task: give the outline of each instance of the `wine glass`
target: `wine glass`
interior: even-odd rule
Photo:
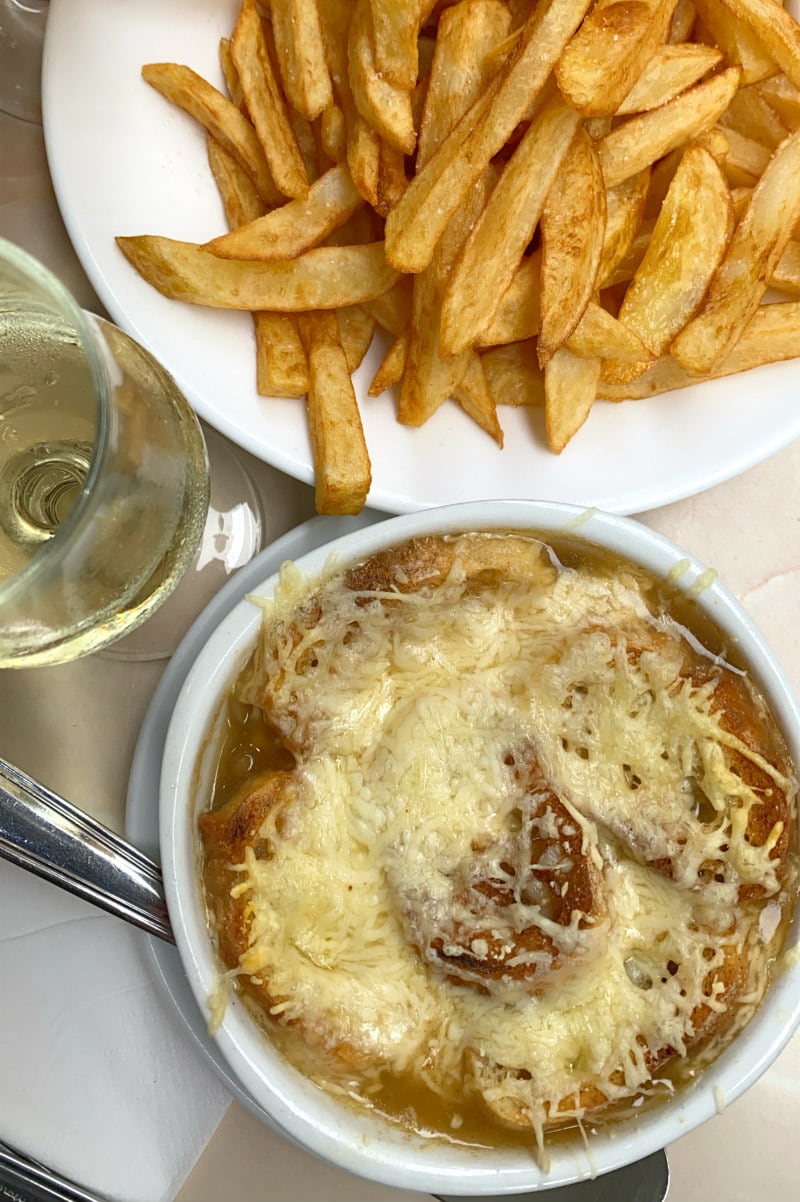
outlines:
[[[64,662],[97,650],[139,626],[171,594],[193,558],[203,530],[208,503],[209,479],[204,441],[197,419],[170,376],[151,356],[111,323],[83,312],[56,278],[20,248],[0,239],[0,668]]]
[[[40,82],[44,32],[47,14],[48,0],[0,0],[0,111],[30,122],[41,123],[41,105]]]

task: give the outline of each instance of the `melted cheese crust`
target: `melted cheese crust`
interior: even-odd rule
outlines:
[[[770,948],[758,930],[764,902],[739,902],[741,884],[758,883],[765,899],[783,888],[772,849],[780,831],[759,848],[744,839],[749,810],[760,799],[731,768],[725,748],[753,754],[722,728],[710,683],[695,683],[686,666],[696,655],[671,619],[650,612],[637,578],[563,569],[533,541],[540,568],[481,587],[464,571],[462,552],[482,536],[463,536],[447,579],[416,591],[354,592],[338,574],[310,593],[290,570],[267,611],[248,696],[262,706],[297,759],[293,798],[268,816],[236,870],[249,930],[240,966],[268,991],[272,1015],[315,1051],[317,1077],[334,1084],[337,1064],[359,1072],[365,1089],[383,1072],[411,1074],[445,1097],[474,1089],[501,1120],[542,1130],[552,1121],[647,1092],[662,1061],[728,1039],[752,1014],[766,987]],[[530,848],[530,791],[520,785],[518,763],[530,756],[565,810],[603,898],[596,914],[576,910],[559,925],[532,889],[541,866],[510,868],[514,847]],[[489,944],[506,949],[499,971],[473,980],[449,971],[461,954],[480,966],[490,954]],[[505,903],[476,921],[475,881],[502,882]],[[793,782],[761,758],[776,786],[794,796]],[[546,805],[537,812],[538,834],[556,821]],[[723,867],[709,880],[701,867],[710,860]],[[542,937],[530,950],[520,932]],[[669,857],[670,873],[652,866]]]

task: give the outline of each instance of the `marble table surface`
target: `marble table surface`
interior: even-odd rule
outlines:
[[[136,663],[94,657],[63,668],[0,673],[0,733],[3,754],[120,830],[124,820],[123,801],[132,751],[149,700],[165,661]],[[745,474],[693,498],[648,513],[643,520],[715,568],[748,607],[800,688],[800,644],[796,632],[800,586],[800,441]],[[767,1073],[734,1107],[668,1149],[672,1176],[670,1198],[678,1202],[756,1202],[793,1202],[797,1197],[797,1132],[800,1127],[800,1034]],[[363,1182],[325,1166],[268,1131],[234,1101],[178,1195],[178,1202],[211,1202],[221,1197],[292,1200],[316,1196],[323,1202],[347,1199],[381,1202],[413,1196]],[[50,183],[40,128],[0,115],[0,235],[28,248],[61,278],[85,307],[99,306],[66,237]],[[268,537],[273,538],[313,513],[312,491],[265,465],[242,456],[264,504]],[[63,756],[65,700],[80,690],[83,722],[70,726],[71,755]],[[0,1110],[5,1099],[0,1071]]]

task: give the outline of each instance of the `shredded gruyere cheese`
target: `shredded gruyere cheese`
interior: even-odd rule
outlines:
[[[282,1020],[318,1048],[365,1072],[412,1073],[439,1094],[475,1089],[500,1119],[542,1130],[555,1116],[580,1115],[602,1103],[642,1096],[667,1052],[687,1055],[702,1028],[734,1030],[751,1014],[767,985],[757,907],[738,904],[742,885],[758,885],[764,898],[780,890],[774,838],[757,847],[746,836],[748,814],[760,799],[733,770],[726,748],[753,759],[753,752],[721,727],[712,682],[693,679],[682,632],[666,617],[651,614],[635,578],[557,568],[476,588],[458,557],[446,580],[418,591],[354,592],[333,575],[308,598],[291,572],[266,610],[263,636],[250,689],[296,757],[296,801],[268,817],[237,871],[249,927],[240,967],[268,983]],[[580,861],[589,899],[558,920],[552,907],[568,894]],[[792,781],[760,756],[776,788],[792,791]],[[519,771],[522,763],[535,765],[536,786]]]

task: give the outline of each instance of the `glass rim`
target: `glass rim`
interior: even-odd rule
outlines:
[[[95,409],[95,433],[89,469],[81,490],[70,512],[51,537],[45,541],[23,566],[4,579],[0,577],[0,604],[30,584],[53,560],[53,552],[67,544],[78,527],[93,493],[107,455],[111,436],[112,414],[112,386],[107,362],[100,345],[100,334],[95,331],[91,314],[83,310],[64,284],[34,256],[16,244],[0,237],[0,261],[9,262],[47,294],[54,305],[75,331],[86,358],[93,386]]]

